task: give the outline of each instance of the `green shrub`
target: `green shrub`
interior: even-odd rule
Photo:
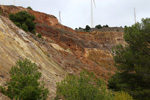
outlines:
[[[102,26],[107,28],[110,27],[106,24],[107,25],[104,25]]]
[[[37,36],[40,38],[42,38],[42,34],[40,32]]]
[[[103,27],[99,24],[100,25],[96,25],[95,28],[100,29]]]
[[[80,26],[79,29],[82,29]]]
[[[13,21],[15,23],[13,24],[17,24],[15,25],[19,27],[22,29],[27,32],[29,32],[27,31],[31,32],[35,34],[35,26],[34,19],[35,21],[35,16],[29,14],[29,13],[25,11],[21,11],[15,14],[11,14],[9,15],[9,19]]]
[[[85,30],[88,31],[91,29],[89,25],[86,25]]]
[[[113,100],[133,100],[132,96],[131,96],[126,92],[120,91],[122,92],[117,92],[116,91],[115,96]]]
[[[7,83],[7,85],[6,83],[7,88],[0,87],[2,88],[0,89],[2,93],[3,93],[12,99],[15,100],[46,100],[48,93],[48,89],[44,88],[44,84],[41,84],[41,82],[39,80],[41,76],[41,74],[38,70],[38,68],[36,64],[26,59],[23,61],[19,60],[16,64],[16,66],[12,67],[10,71],[10,74],[11,78]]]
[[[55,99],[56,100],[58,100],[64,98],[66,100],[112,100],[113,96],[111,92],[108,89],[107,91],[107,87],[104,81],[97,79],[93,74],[83,71],[85,72],[80,73],[80,76],[75,75],[69,76],[68,76],[63,80],[59,83],[57,83],[57,95]]]
[[[33,9],[29,6],[26,8],[31,10]]]

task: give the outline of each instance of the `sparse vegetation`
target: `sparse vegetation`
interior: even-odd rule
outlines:
[[[92,28],[88,25],[86,25],[85,29],[80,27],[79,28],[75,28],[75,30],[82,30],[86,32],[89,32],[91,29]],[[97,25],[96,24],[95,29],[100,29],[105,28],[103,27],[109,28],[109,26],[107,24],[102,26],[99,24],[100,25]],[[93,27],[92,29],[94,29]]]
[[[29,13],[25,11],[21,11],[15,14],[11,14],[9,15],[9,19],[13,21],[15,23],[13,24],[17,24],[15,25],[19,27],[22,29],[27,32],[28,32],[28,31],[33,33],[34,35],[35,33],[35,26],[34,19],[35,21],[35,16],[29,14]]]
[[[111,61],[110,59],[109,61],[105,59],[102,58],[107,58],[108,57],[109,58],[108,54],[106,51],[105,53],[100,51],[101,50],[97,51],[93,51],[95,50],[91,51],[88,53],[88,59],[92,60],[93,62],[99,65],[104,67],[109,70],[114,70],[111,68],[113,68],[112,64],[113,66],[113,60]]]
[[[7,82],[6,87],[7,85],[7,88],[1,87],[1,92],[9,97],[14,100],[46,100],[46,99],[48,95],[48,89],[44,88],[44,84],[39,81],[40,77],[41,77],[41,73],[38,70],[38,68],[36,64],[26,59],[23,61],[19,60],[16,64],[16,66],[12,67],[10,71],[10,75],[11,79]]]
[[[112,95],[111,91],[107,90],[107,87],[105,82],[96,78],[94,75],[94,74],[86,72],[86,71],[80,73],[80,76],[74,75],[68,76],[63,80],[59,83],[57,83],[57,95],[55,99],[55,100],[59,100],[63,98],[66,100],[111,100],[113,99],[113,95]]]

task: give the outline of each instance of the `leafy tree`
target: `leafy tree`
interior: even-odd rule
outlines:
[[[131,96],[126,92],[120,91],[122,92],[116,92],[113,100],[133,100],[132,96]]]
[[[80,26],[79,29],[82,29]]]
[[[106,24],[107,25],[104,25],[102,26],[107,28],[110,27]]]
[[[31,10],[33,9],[29,6],[26,8]]]
[[[41,76],[41,74],[38,70],[38,68],[36,64],[26,59],[23,61],[19,60],[16,64],[16,66],[12,67],[10,71],[10,75],[11,77],[10,81],[8,81],[6,85],[8,87],[6,88],[1,87],[1,92],[3,93],[12,99],[19,100],[46,100],[48,93],[48,89],[44,88],[44,84],[37,80],[39,80]]]
[[[57,83],[57,98],[56,96],[55,100],[59,100],[60,98],[64,98],[66,100],[112,100],[113,96],[111,92],[108,89],[107,91],[107,87],[106,85],[103,81],[98,79],[92,74],[84,71],[80,73],[80,76],[75,75],[69,76],[68,76],[63,80],[59,83]]]
[[[127,28],[126,24],[124,27],[125,28]]]
[[[85,30],[88,31],[91,29],[89,25],[86,25]]]
[[[109,81],[109,85],[108,83],[109,88],[110,88],[116,91],[120,91],[122,90],[126,91],[134,97],[135,99],[140,100],[150,100],[150,58],[150,18],[146,18],[148,19],[142,19],[142,21],[141,23],[137,23],[134,25],[130,27],[126,27],[124,36],[125,40],[127,43],[128,44],[124,47],[121,45],[117,46],[114,52],[115,56],[114,54],[115,66],[118,68],[119,72],[114,75]]]
[[[95,28],[100,29],[103,27],[99,24],[100,25],[96,25]]]
[[[15,24],[22,29],[27,32],[29,32],[27,31],[31,32],[35,34],[35,26],[34,19],[35,21],[35,16],[29,14],[29,13],[25,11],[21,11],[15,14],[11,14],[9,15],[9,19],[13,21],[14,23]]]

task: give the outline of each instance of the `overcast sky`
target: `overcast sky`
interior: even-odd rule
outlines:
[[[128,26],[132,26],[130,25],[134,24],[134,6],[136,9],[137,22],[141,20],[141,18],[145,18],[150,17],[150,0],[95,0],[96,6],[97,7],[93,9],[94,11],[94,26],[99,24],[104,25],[108,24],[109,26],[113,27],[118,26],[118,27],[127,25]],[[87,25],[91,25],[91,0],[15,0],[15,5],[18,6],[28,7],[29,6],[35,10],[38,11],[53,15],[59,18],[59,11],[61,11],[61,16],[62,24],[68,26],[72,28],[83,27],[83,28]],[[0,4],[5,5],[13,5],[13,0],[0,0]]]

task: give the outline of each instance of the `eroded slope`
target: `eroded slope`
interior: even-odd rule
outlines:
[[[66,73],[73,74],[78,74],[81,70],[85,69],[89,71],[94,72],[97,76],[102,78],[108,80],[111,76],[116,70],[113,64],[113,58],[111,52],[112,47],[120,43],[125,45],[123,38],[123,31],[117,32],[113,30],[107,31],[109,29],[103,29],[103,31],[95,30],[91,32],[78,32],[72,29],[62,25],[58,22],[57,18],[51,15],[46,14],[21,7],[9,6],[4,6],[0,5],[0,10],[2,11],[2,15],[0,18],[0,56],[1,54],[0,61],[0,81],[3,85],[8,78],[8,73],[10,69],[15,63],[18,59],[22,59],[27,58],[39,65],[39,69],[42,73],[42,79],[46,82],[46,86],[50,89],[50,97],[53,97],[55,94],[56,85],[55,83],[63,79]],[[27,33],[20,29],[15,26],[8,18],[9,14],[18,12],[24,10],[28,12],[36,17],[36,32],[41,33],[43,38],[41,39],[30,33]]]
[[[15,63],[18,59],[22,59],[27,58],[36,63],[39,67],[39,69],[42,73],[42,78],[46,83],[46,84],[49,89],[51,94],[55,93],[55,86],[56,82],[60,81],[65,75],[66,71],[63,70],[61,66],[56,63],[55,62],[52,58],[47,56],[42,50],[38,44],[30,35],[30,34],[25,33],[24,31],[18,28],[9,20],[1,16],[0,19],[0,58],[0,84],[2,84],[2,86],[9,77],[9,75],[8,73],[10,69]]]

